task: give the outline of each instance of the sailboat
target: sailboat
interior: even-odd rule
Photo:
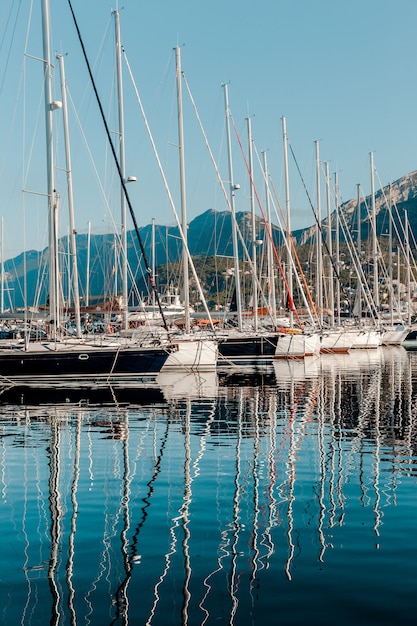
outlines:
[[[188,231],[185,174],[184,139],[182,104],[182,76],[180,46],[175,47],[178,120],[179,162],[181,197],[182,235],[183,255],[182,253],[184,301],[184,333],[176,335],[177,352],[169,357],[164,366],[164,371],[186,368],[192,371],[215,371],[217,364],[217,342],[206,337],[191,334],[189,280],[189,253],[187,235]]]
[[[64,341],[60,334],[59,273],[57,247],[57,203],[58,197],[54,180],[54,169],[53,114],[62,108],[62,103],[53,100],[52,96],[50,34],[50,13],[49,0],[42,0],[42,22],[44,77],[44,91],[47,177],[49,256],[49,313],[46,328],[48,336],[46,340],[38,343],[32,343],[27,339],[23,344],[12,343],[0,351],[0,383],[5,387],[10,387],[15,385],[27,387],[95,387],[113,385],[129,386],[154,381],[157,375],[173,349],[168,345],[153,346],[131,345],[124,345],[116,341],[89,342],[78,338],[73,341]]]
[[[236,312],[237,324],[236,328],[225,332],[219,339],[219,347],[218,366],[225,368],[247,366],[257,368],[272,365],[276,353],[276,349],[279,338],[277,333],[262,329],[258,324],[257,315],[256,289],[254,289],[253,318],[253,328],[244,328],[243,320],[240,281],[240,276],[238,246],[238,228],[236,220],[235,199],[235,191],[240,188],[234,181],[230,129],[230,121],[231,115],[228,98],[228,84],[223,84],[224,91],[229,174],[230,187],[229,192],[229,205],[232,216],[232,236],[234,263],[235,289]],[[256,284],[256,264],[256,238],[253,231],[253,254],[252,261],[253,283]],[[248,119],[249,149],[251,151],[250,119]],[[252,174],[250,170],[249,174],[252,180]],[[251,179],[251,189],[254,183]],[[252,202],[252,215],[254,210]]]
[[[210,316],[203,292],[190,255],[187,239],[187,223],[186,200],[184,145],[182,105],[182,76],[180,50],[179,46],[175,47],[178,118],[178,138],[182,220],[179,220],[170,191],[144,111],[125,52],[124,55],[139,103],[149,137],[177,224],[183,248],[183,288],[185,301],[184,306],[180,305],[179,298],[170,307],[162,306],[159,300],[158,305],[159,314],[163,318],[171,313],[178,317],[179,312],[183,313],[184,322],[182,331],[177,327],[174,331],[165,324],[165,329],[158,325],[158,316],[155,309],[144,312],[153,314],[153,321],[149,320],[152,325],[147,325],[145,317],[145,324],[133,330],[127,330],[123,334],[131,337],[132,344],[147,337],[152,341],[152,337],[163,344],[174,347],[163,366],[164,371],[215,371],[217,363],[217,340],[206,335],[191,332],[190,316],[192,310],[189,299],[189,267],[191,266],[200,296],[206,308],[208,319]]]

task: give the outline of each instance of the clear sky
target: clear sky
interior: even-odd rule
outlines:
[[[258,162],[266,150],[271,178],[280,204],[285,203],[283,170],[281,118],[285,115],[289,139],[310,196],[315,203],[315,140],[319,141],[321,162],[328,161],[332,178],[337,170],[342,201],[356,197],[358,182],[366,195],[370,190],[370,151],[374,153],[377,188],[417,169],[416,80],[416,47],[417,1],[413,0],[247,0],[119,0],[71,0],[111,130],[117,129],[114,59],[114,8],[120,8],[121,38],[135,83],[123,67],[125,126],[126,174],[137,176],[137,182],[128,187],[138,223],[143,227],[154,218],[158,224],[174,224],[174,219],[145,128],[134,87],[138,90],[178,212],[180,214],[174,46],[180,45],[183,69],[223,181],[228,181],[223,84],[228,83],[229,104],[243,148],[247,154],[247,117],[251,117],[254,146],[254,180],[263,203],[263,183]],[[41,249],[46,245],[45,152],[43,121],[40,0],[2,0],[0,7],[0,120],[2,131],[0,162],[0,213],[4,226],[4,254],[6,259],[26,249]],[[53,50],[65,56],[76,227],[83,234],[91,221],[92,232],[110,232],[120,221],[120,192],[67,0],[51,0]],[[208,209],[227,210],[227,205],[184,86],[184,124],[188,220]],[[310,225],[315,219],[290,153],[290,186],[293,229]],[[56,113],[56,185],[60,195],[60,233],[67,233],[67,198],[61,112]],[[242,187],[236,199],[236,210],[250,210],[249,186],[236,134],[232,129],[234,178]],[[56,65],[53,77],[54,99],[61,100],[59,71]],[[324,181],[322,185],[322,212],[326,212]]]

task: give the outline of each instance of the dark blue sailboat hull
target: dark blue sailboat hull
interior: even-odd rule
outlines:
[[[264,367],[272,364],[275,356],[278,339],[278,334],[258,335],[243,335],[229,336],[219,341],[218,352],[218,366],[222,367],[235,366],[248,366],[252,368]]]
[[[108,347],[91,349],[77,346],[77,348],[59,349],[18,350],[14,349],[0,351],[0,382],[3,386],[18,385],[41,387],[68,387],[87,388],[112,385],[133,385],[155,379],[169,355],[169,350],[164,348],[134,348]]]

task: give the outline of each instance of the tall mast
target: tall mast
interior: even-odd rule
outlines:
[[[180,177],[181,207],[183,239],[183,250],[182,254],[183,270],[184,303],[185,315],[185,332],[190,333],[190,318],[189,295],[189,273],[188,254],[187,245],[188,247],[187,232],[188,228],[187,221],[186,193],[185,182],[184,136],[183,129],[182,98],[182,80],[181,67],[180,46],[175,47],[176,55],[176,70],[177,92],[178,118],[179,159]]]
[[[239,331],[242,331],[243,326],[242,319],[242,310],[240,284],[239,259],[238,254],[238,243],[236,217],[235,204],[235,190],[240,187],[234,183],[233,176],[233,168],[231,144],[230,123],[230,112],[228,98],[228,89],[227,84],[223,84],[225,100],[226,126],[228,153],[229,173],[230,201],[232,216],[232,236],[234,260],[235,278],[235,288],[237,308],[238,324]]]
[[[334,173],[335,186],[335,255],[336,259],[335,264],[338,278],[340,275],[340,226],[339,203],[339,190],[338,171]],[[336,299],[337,321],[337,325],[340,326],[341,322],[341,299],[340,280],[338,279],[336,283]]]
[[[125,153],[124,136],[124,116],[123,93],[122,67],[121,56],[120,17],[119,10],[114,10],[115,26],[116,54],[117,89],[118,99],[119,148],[119,160],[120,172],[123,179],[126,183]],[[121,243],[122,289],[123,328],[127,330],[128,322],[128,274],[127,251],[127,218],[126,199],[123,187],[121,187]]]
[[[59,61],[61,80],[61,85],[63,112],[65,143],[67,180],[70,232],[72,270],[74,306],[75,310],[76,334],[79,339],[81,336],[80,304],[79,297],[79,285],[77,259],[75,222],[74,215],[71,156],[69,139],[68,114],[66,92],[66,80],[65,76],[64,59],[60,53],[57,57]]]
[[[257,277],[257,257],[256,248],[257,244],[256,229],[255,204],[254,197],[253,167],[252,140],[251,118],[247,117],[248,139],[248,145],[250,184],[250,201],[251,211],[252,233],[252,262],[253,266],[252,287],[253,308],[254,322],[254,330],[258,331],[258,300]]]
[[[373,285],[374,289],[373,291],[375,306],[379,316],[379,288],[378,265],[378,251],[376,215],[375,198],[374,169],[374,156],[371,151],[370,156],[371,184],[371,206],[372,232],[373,267],[374,277]]]
[[[411,288],[410,257],[409,232],[408,212],[406,211],[404,212],[405,234],[405,238],[404,245],[405,243],[406,261],[406,280],[407,306],[408,315],[407,318],[407,322],[410,327],[411,323]]]
[[[267,238],[268,277],[269,290],[268,288],[269,299],[268,302],[270,307],[274,326],[276,325],[276,301],[275,282],[274,267],[273,252],[272,229],[271,210],[269,192],[269,186],[268,182],[269,178],[266,150],[263,153],[263,162],[265,181],[265,190],[266,200],[267,218],[271,235],[272,236]]]
[[[88,221],[87,247],[87,256],[86,279],[86,292],[85,303],[87,308],[89,305],[89,300],[90,278],[90,268],[91,246],[91,221]]]
[[[392,325],[394,321],[394,308],[393,285],[393,271],[392,236],[392,199],[391,201],[392,187],[390,182],[389,191],[389,207],[388,211],[389,217],[389,235],[388,252],[389,256],[388,267],[389,289],[389,298],[390,320]]]
[[[319,147],[319,142],[315,140],[316,156],[316,179],[317,201],[317,212],[316,217],[317,221],[316,232],[316,294],[317,304],[319,308],[319,312],[320,326],[323,327],[323,300],[322,277],[322,262],[321,229],[321,207],[320,184],[320,170]]]
[[[288,239],[289,244],[287,247],[287,279],[289,294],[292,300],[293,294],[293,278],[291,240],[291,218],[290,195],[289,179],[288,156],[288,140],[286,126],[286,118],[282,116],[283,151],[284,165],[285,189],[286,221],[286,229],[287,231],[286,236]],[[294,320],[293,321],[294,316],[292,308],[290,306],[289,316],[290,314],[290,326],[293,326]]]
[[[155,270],[156,264],[156,253],[155,230],[155,218],[152,218],[151,223],[151,254],[152,274],[152,278],[155,284],[156,278]],[[152,306],[155,307],[155,295],[153,292],[152,297]]]
[[[360,196],[360,184],[357,184],[357,228],[358,232],[357,237],[357,247],[359,262],[359,268],[362,268],[361,231],[361,219]],[[356,293],[356,297],[358,308],[359,324],[363,323],[362,322],[362,292],[360,276],[358,278]]]
[[[328,266],[329,276],[328,283],[329,305],[331,312],[331,325],[335,326],[334,309],[334,283],[333,260],[332,224],[331,219],[331,205],[330,182],[329,162],[325,162],[326,197],[327,213],[327,246],[329,258],[328,261]]]
[[[42,22],[43,44],[44,84],[45,124],[46,146],[47,184],[48,208],[48,241],[49,263],[49,317],[51,338],[56,340],[59,323],[58,288],[58,280],[59,279],[57,245],[58,213],[57,198],[55,189],[53,164],[54,160],[53,149],[53,112],[60,104],[52,100],[51,67],[50,40],[50,13],[49,0],[42,0]]]

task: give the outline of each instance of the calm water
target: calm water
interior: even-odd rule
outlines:
[[[0,625],[62,624],[197,625],[207,624],[274,625],[416,624],[417,607],[417,355],[398,349],[379,349],[342,357],[325,356],[300,363],[277,363],[273,371],[259,377],[166,376],[158,390],[84,398],[71,394],[40,405],[24,394],[16,398],[4,397],[0,410],[0,478],[1,500],[0,571]]]

